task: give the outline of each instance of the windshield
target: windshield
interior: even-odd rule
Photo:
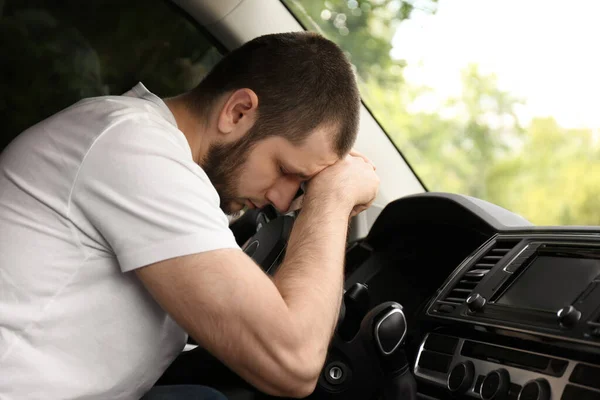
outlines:
[[[600,10],[600,2],[593,0],[554,1],[550,0],[336,0],[282,0],[306,28],[320,32],[342,47],[355,65],[363,100],[429,190],[461,193],[484,199],[509,209],[540,225],[600,225],[600,113],[597,109],[600,92],[600,59],[597,55],[597,40],[600,36],[600,25],[596,20]]]

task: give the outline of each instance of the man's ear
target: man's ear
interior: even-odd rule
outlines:
[[[232,140],[236,140],[240,138],[251,128],[255,121],[257,116],[258,98],[255,92],[250,89],[244,88],[237,90],[230,94],[224,104],[218,117],[217,126],[219,133],[225,135],[230,136]]]

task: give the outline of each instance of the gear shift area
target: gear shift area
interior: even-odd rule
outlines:
[[[407,330],[406,319],[403,313],[402,308],[399,304],[394,303],[384,308],[385,314],[376,323],[374,335],[376,343],[381,354],[385,356],[393,354],[404,340]]]
[[[395,302],[385,302],[374,307],[368,311],[368,291],[365,285],[357,285],[344,296],[343,316],[341,315],[336,334],[330,348],[328,359],[321,377],[316,398],[331,398],[356,399],[377,398],[383,400],[417,400],[416,382],[412,374],[408,359],[404,350],[404,343],[407,333],[407,323],[402,306]]]
[[[402,346],[407,332],[407,322],[401,305],[395,302],[387,302],[374,307],[363,319],[359,336],[363,338],[367,351],[373,352],[379,361],[384,376],[381,394],[383,400],[417,400],[416,382],[410,370],[410,366],[405,352]]]

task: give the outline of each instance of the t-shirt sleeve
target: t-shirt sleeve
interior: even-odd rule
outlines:
[[[204,172],[193,160],[189,148],[182,144],[183,137],[177,138],[178,132],[165,132],[164,128],[151,126],[144,128],[130,124],[123,124],[102,134],[88,151],[81,165],[73,186],[69,206],[74,216],[79,216],[81,230],[90,232],[90,236],[98,236],[116,256],[123,272],[175,257],[224,248],[238,248],[234,237],[228,226],[228,219],[219,206],[219,196]]]

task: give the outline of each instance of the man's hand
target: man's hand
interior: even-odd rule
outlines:
[[[349,153],[350,156],[359,157],[363,159],[366,162],[372,165],[375,170],[377,169],[375,165],[371,160],[361,153],[354,149],[352,149]]]
[[[374,164],[364,156],[354,150],[350,154],[331,166],[323,170],[309,182],[307,184],[306,201],[321,201],[325,199],[329,200],[330,198],[342,207],[347,207],[351,216],[353,216],[367,209],[373,202],[377,194],[379,186],[379,179],[376,173]]]

